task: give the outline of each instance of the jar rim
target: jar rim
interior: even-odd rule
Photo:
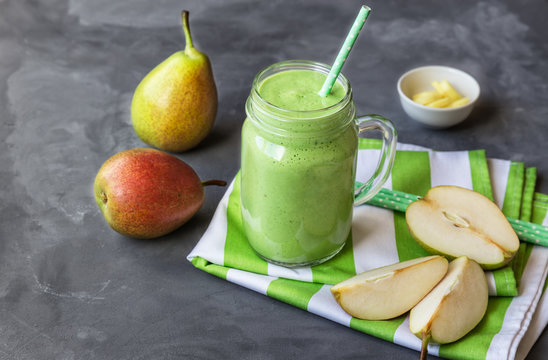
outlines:
[[[310,110],[292,110],[281,107],[271,103],[264,99],[259,92],[259,88],[262,81],[266,80],[272,74],[262,78],[268,71],[275,69],[281,68],[281,71],[296,70],[293,66],[302,67],[297,69],[316,71],[323,73],[328,74],[331,68],[329,65],[319,62],[308,60],[287,60],[272,64],[260,70],[254,78],[252,85],[252,94],[255,101],[259,101],[262,105],[266,106],[279,113],[294,114],[299,114],[301,115],[308,114],[312,115],[318,113],[335,110],[339,107],[342,109],[352,98],[352,90],[349,80],[340,72],[336,80],[336,81],[341,83],[345,90],[345,96],[335,104],[323,108]]]

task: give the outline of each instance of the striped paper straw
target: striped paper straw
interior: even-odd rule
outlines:
[[[548,227],[541,225],[507,217],[508,220],[520,239],[526,242],[547,247],[548,247]]]
[[[366,203],[368,204],[393,210],[403,212],[406,210],[410,203],[419,199],[419,196],[395,190],[389,190],[383,188],[371,199]],[[520,240],[533,244],[548,247],[548,227],[541,225],[508,217],[507,218],[510,224],[518,236]]]
[[[367,5],[363,5],[360,10],[346,38],[326,79],[319,93],[320,96],[325,97],[330,93],[335,82],[356,40],[368,17],[371,10]]]

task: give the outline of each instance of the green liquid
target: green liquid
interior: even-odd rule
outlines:
[[[336,82],[332,89],[331,93],[324,97],[319,96],[318,93],[322,87],[326,79],[326,75],[322,73],[305,70],[292,70],[285,72],[276,74],[266,79],[259,88],[259,92],[262,98],[274,105],[284,109],[298,111],[306,111],[322,109],[329,107],[336,104],[344,98],[345,90],[341,84]]]
[[[243,225],[250,244],[261,256],[275,262],[289,264],[306,264],[334,255],[342,248],[349,234],[351,226],[357,142],[357,130],[353,125],[335,134],[307,136],[294,136],[291,131],[314,125],[314,119],[299,120],[288,125],[289,132],[281,138],[271,134],[247,119],[244,124],[242,134],[242,174],[241,193]],[[321,98],[317,93],[322,85],[326,75],[308,70],[293,70],[275,74],[263,81],[258,90],[264,99],[279,107],[294,110],[319,110],[337,103],[345,96],[345,88],[337,83],[335,90],[328,98]],[[334,121],[339,121],[349,113],[340,114],[327,111]]]

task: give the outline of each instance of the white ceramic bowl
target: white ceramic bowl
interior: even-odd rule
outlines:
[[[480,93],[480,87],[476,80],[468,74],[455,68],[444,66],[432,65],[434,66],[425,66],[413,69],[403,74],[398,80],[397,87],[403,109],[410,117],[419,122],[430,127],[437,128],[444,128],[452,126],[464,120],[471,112]],[[430,107],[416,103],[410,98],[415,94],[424,91],[433,91],[431,84],[434,81],[439,81],[447,79],[455,89],[462,95],[469,98],[469,103],[460,107],[448,108],[436,108]]]

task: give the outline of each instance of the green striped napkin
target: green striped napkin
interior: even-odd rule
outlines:
[[[517,351],[516,359],[525,359],[529,351],[543,331],[548,323],[548,296],[546,293],[548,282],[548,277],[541,290],[542,294],[536,309],[534,306],[527,312],[526,317],[531,319],[528,327],[519,345]],[[533,199],[531,210],[522,211],[522,219],[528,221],[544,225],[548,225],[548,195],[535,193]],[[533,168],[526,170],[525,192],[534,193],[534,186],[530,186],[531,182],[536,180],[536,170]],[[548,251],[547,249],[538,250],[536,246],[533,251]]]
[[[237,175],[221,201],[206,232],[188,257],[195,266],[212,274],[363,332],[416,350],[420,349],[421,341],[409,332],[406,315],[388,321],[368,321],[352,318],[339,307],[330,293],[330,286],[359,272],[428,254],[410,237],[403,214],[367,205],[355,207],[352,232],[344,249],[333,259],[319,266],[290,269],[267,263],[256,255],[248,244],[243,231],[240,209],[239,190],[240,179]],[[439,356],[458,359],[513,359],[518,354],[526,354],[548,321],[548,303],[543,314],[535,311],[541,297],[548,267],[548,249],[522,244],[518,255],[508,267],[487,273],[490,297],[487,315],[471,333],[457,342],[440,346],[433,344],[429,346],[429,353]],[[542,212],[544,195],[534,193],[535,169],[526,169],[522,163],[486,158],[484,150],[445,152],[439,152],[412,145],[399,144],[392,174],[384,187],[424,196],[428,188],[439,185],[455,185],[473,189],[489,197],[509,216],[539,223],[546,221],[546,211]],[[358,155],[357,182],[367,180],[374,169],[380,148],[380,141],[361,139]]]

